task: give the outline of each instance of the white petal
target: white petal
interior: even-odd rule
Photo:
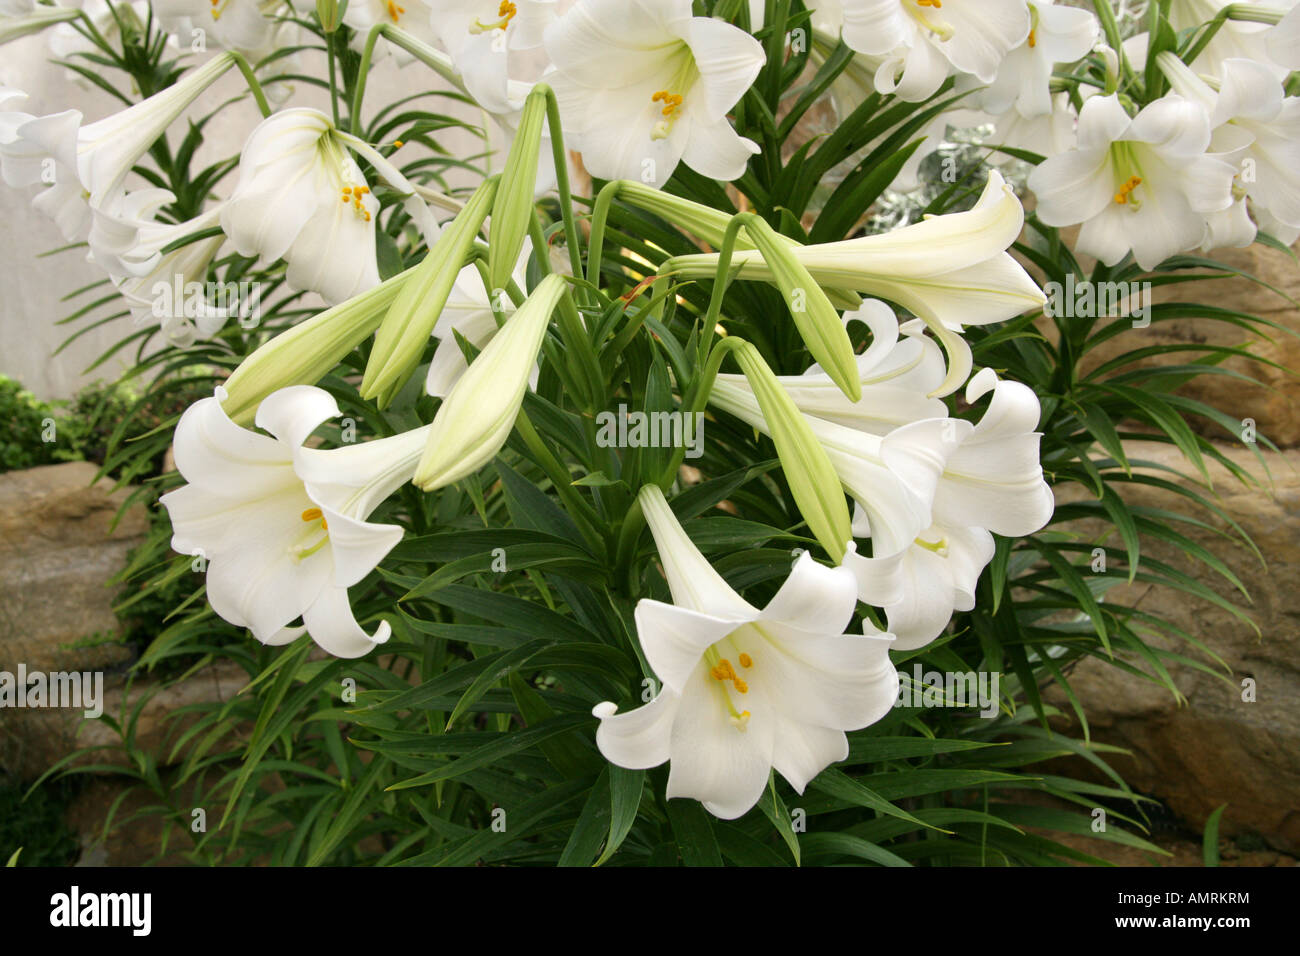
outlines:
[[[356,623],[345,588],[325,586],[317,598],[303,613],[304,622],[315,643],[332,655],[341,658],[359,658],[370,652],[375,646],[387,642],[391,635],[391,625],[386,621],[382,621],[373,636],[368,634]]]
[[[601,720],[596,733],[596,742],[599,750],[610,762],[627,769],[646,769],[660,765],[669,759],[671,733],[680,697],[670,689],[664,688],[654,699],[640,708],[621,714],[616,714],[617,706],[608,701],[597,705],[591,712]]]

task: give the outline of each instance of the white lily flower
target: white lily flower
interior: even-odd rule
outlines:
[[[1224,23],[1194,63],[1197,68],[1212,73],[1218,73],[1227,58],[1245,58],[1267,63],[1271,49],[1269,42],[1270,27],[1266,24],[1233,20]],[[1170,0],[1168,11],[1170,25],[1179,32],[1201,26],[1212,19],[1234,0]],[[1294,9],[1298,0],[1257,0],[1258,5],[1284,10]],[[1284,71],[1279,70],[1279,78],[1284,77]]]
[[[120,189],[131,170],[152,145],[195,99],[234,64],[228,53],[217,56],[182,77],[171,86],[118,113],[83,127],[81,111],[71,110],[18,122],[10,115],[0,121],[0,128],[9,127],[10,131],[0,133],[0,164],[5,182],[12,186],[43,184],[49,187],[33,201],[33,206],[52,217],[68,240],[84,235],[90,224],[89,207],[99,206]]]
[[[303,443],[323,421],[341,414],[333,398],[322,389],[297,385],[269,395],[258,408],[256,423],[271,436],[246,430],[232,423],[223,410],[224,389],[188,408],[177,425],[174,444],[175,465],[188,484],[161,497],[173,523],[172,547],[180,553],[200,555],[207,561],[207,597],[216,614],[234,625],[249,628],[261,643],[288,644],[306,630],[317,644],[336,657],[358,658],[389,638],[391,629],[385,620],[371,636],[356,623],[346,590],[361,581],[403,537],[401,526],[368,523],[365,519],[384,498],[410,479],[427,435],[428,426],[385,439],[328,450],[303,448]],[[301,616],[304,625],[291,626]]]
[[[986,529],[979,527],[949,527],[937,522],[922,532],[887,572],[896,575],[897,599],[883,604],[890,632],[896,635],[895,650],[913,650],[927,645],[942,633],[956,611],[971,611],[975,605],[975,591],[979,577],[994,555],[994,539]],[[879,573],[878,569],[870,569],[865,574]]]
[[[875,77],[876,90],[913,102],[924,100],[933,95],[950,73],[970,74],[986,85],[993,82],[1003,57],[1026,40],[1032,25],[1027,0],[841,0],[843,15],[843,39],[853,50],[884,59]]]
[[[32,0],[16,0],[0,7],[0,45],[30,34],[42,31],[53,25],[64,23],[78,14],[74,8],[38,5]]]
[[[1265,38],[1268,55],[1277,66],[1290,70],[1300,69],[1300,6],[1295,6],[1281,18],[1278,24],[1268,31]]]
[[[932,217],[889,233],[815,245],[793,247],[792,252],[823,288],[849,289],[890,300],[925,320],[949,356],[949,374],[935,394],[948,394],[968,378],[971,362],[969,346],[958,333],[964,325],[980,325],[1006,320],[1027,310],[1041,307],[1047,299],[1022,266],[1005,250],[1015,242],[1023,226],[1024,209],[999,172],[991,171],[985,190],[974,208],[968,211]],[[716,273],[718,253],[674,257],[660,267],[661,273],[688,278],[712,278]],[[735,250],[731,262],[739,278],[771,281],[771,270],[755,250]]]
[[[467,91],[482,108],[499,116],[513,114],[521,109],[531,83],[540,76],[543,56],[529,56],[525,52],[541,48],[545,29],[559,16],[560,4],[554,0],[442,0],[432,20],[433,31],[450,56]]]
[[[674,604],[642,599],[635,612],[641,648],[663,687],[650,703],[621,715],[612,701],[599,704],[592,713],[601,720],[595,740],[603,755],[618,766],[639,770],[670,762],[666,796],[699,799],[708,811],[721,819],[739,818],[758,802],[774,768],[800,793],[823,768],[848,756],[847,731],[871,725],[889,712],[897,698],[899,679],[887,653],[894,639],[865,625],[863,636],[845,634],[856,605],[856,590],[852,575],[843,568],[829,569],[803,554],[777,595],[761,611],[742,599],[709,564],[685,534],[657,486],[649,486],[638,496],[657,545]]]
[[[1006,251],[1020,235],[1024,217],[1023,207],[1000,173],[992,170],[981,198],[972,210],[933,217],[888,233],[814,245],[792,247],[793,253],[823,287],[848,289],[893,301],[919,317],[934,320],[957,332],[965,325],[982,325],[1002,321],[1044,304],[1047,298],[1020,265]],[[713,277],[717,267],[717,253],[675,257],[662,268],[688,278]],[[769,280],[770,270],[756,250],[734,250],[731,265],[741,279]]]
[[[997,116],[982,114],[984,122],[992,123],[994,129],[993,135],[986,140],[988,144],[1030,151],[1047,158],[1058,155],[1074,147],[1076,143],[1076,114],[1067,91],[1052,95],[1050,111],[1045,114],[1027,117],[1015,108]],[[996,151],[989,158],[990,163],[1001,166],[1016,159],[1008,153]],[[969,125],[982,125],[980,120]]]
[[[843,562],[857,577],[860,600],[886,609],[890,630],[899,637],[899,650],[924,646],[940,634],[954,611],[972,610],[977,579],[994,554],[991,532],[1012,536],[1031,534],[1047,524],[1054,510],[1054,497],[1043,476],[1038,454],[1040,435],[1035,431],[1041,411],[1036,395],[1020,382],[999,381],[991,369],[983,369],[968,382],[965,399],[972,404],[992,389],[994,398],[975,427],[951,418],[898,430],[904,433],[938,425],[946,444],[932,446],[939,471],[914,465],[921,457],[915,448],[910,462],[895,451],[891,460],[896,473],[910,467],[908,487],[923,488],[933,523],[900,549],[897,538],[911,529],[904,524],[883,547],[878,535],[872,535],[873,556],[849,554]],[[878,523],[860,500],[854,519],[854,535],[866,536]]]
[[[725,116],[750,86],[766,60],[761,45],[748,34],[720,20],[692,16],[691,0],[583,0],[545,30],[545,47],[556,69],[545,77],[556,93],[570,146],[581,153],[591,175],[605,179],[632,179],[659,187],[667,181],[680,161],[712,180],[733,180],[741,175],[758,145],[736,133]]]
[[[128,306],[136,323],[156,322],[172,344],[186,348],[199,338],[211,338],[230,318],[244,315],[256,302],[240,301],[235,294],[227,301],[224,288],[218,301],[209,301],[206,283],[210,265],[226,239],[220,234],[189,242],[164,254],[163,248],[173,242],[218,226],[222,208],[218,205],[194,218],[180,223],[143,222],[127,226],[134,239],[130,248],[116,255],[112,268],[104,264],[105,253],[102,249],[95,259],[109,271],[112,280]],[[153,190],[140,190],[125,197],[132,201]],[[194,295],[193,283],[202,284],[202,295]]]
[[[1029,185],[1040,201],[1037,212],[1043,222],[1057,227],[1083,222],[1077,248],[1113,266],[1131,251],[1142,268],[1152,270],[1170,255],[1201,245],[1207,234],[1206,215],[1230,208],[1233,166],[1206,153],[1211,139],[1209,112],[1201,105],[1171,93],[1145,107],[1135,118],[1130,119],[1115,95],[1094,97],[1084,104],[1079,119],[1077,148],[1043,162],[1030,174]]]
[[[388,24],[397,27],[424,43],[433,46],[437,46],[437,25],[442,14],[441,3],[428,0],[349,0],[343,13],[342,22],[353,31],[352,45],[359,51],[363,48],[370,30],[377,24]],[[372,64],[389,51],[399,66],[404,66],[416,59],[412,54],[390,43],[376,46],[372,54]]]
[[[908,548],[919,534],[933,522],[931,507],[949,455],[974,428],[969,422],[944,418],[926,419],[895,428],[884,436],[806,414],[809,428],[828,456],[844,490],[858,505],[852,531],[856,537],[871,537],[874,559],[893,558]],[[709,403],[733,415],[767,435],[771,431],[751,390],[718,377],[709,396]],[[886,588],[868,603],[884,604],[881,594],[893,593]]]
[[[777,376],[777,380],[802,413],[883,437],[898,426],[923,419],[945,417],[948,409],[940,399],[927,397],[945,380],[946,368],[941,350],[917,328],[908,329],[901,341],[899,323],[891,308],[878,300],[865,300],[861,308],[844,315],[845,322],[862,321],[873,333],[869,348],[856,357],[862,390],[862,399],[853,403],[817,364],[798,376]],[[716,381],[753,394],[744,374],[719,374]]]
[[[1210,234],[1204,248],[1247,245],[1255,239],[1255,228],[1246,209],[1247,197],[1256,210],[1267,210],[1278,220],[1292,227],[1300,227],[1300,97],[1287,97],[1280,81],[1267,65],[1234,57],[1224,60],[1217,90],[1167,51],[1158,55],[1158,62],[1175,92],[1199,103],[1210,113],[1212,132],[1210,150],[1238,169],[1233,185],[1233,205],[1229,210],[1209,216]]]
[[[263,4],[256,0],[151,0],[153,12],[164,29],[178,37],[187,38],[194,36],[196,30],[201,30],[207,44],[217,48],[235,50],[245,53],[255,53],[264,49],[270,40],[274,23],[262,14]]]
[[[992,369],[983,369],[968,382],[964,395],[969,405],[992,392],[990,404],[974,428],[964,433],[946,459],[935,490],[932,511],[936,522],[950,527],[979,526],[1005,536],[1023,536],[1040,530],[1050,519],[1055,507],[1053,494],[1043,475],[1039,455],[1040,434],[1036,430],[1042,410],[1035,392],[1024,384],[1009,380],[999,380]]]
[[[1100,23],[1092,12],[1079,8],[1054,5],[1054,0],[1029,0],[1032,25],[1025,41],[1005,56],[991,85],[979,95],[978,102],[988,113],[1001,114],[1013,108],[1024,118],[1044,116],[1053,110],[1050,83],[1055,64],[1073,63],[1088,55],[1101,36]]]
[[[221,226],[240,254],[287,261],[286,281],[293,289],[317,291],[329,304],[337,304],[380,283],[375,247],[375,215],[380,207],[350,150],[364,156],[390,186],[407,195],[406,206],[427,237],[437,236],[437,226],[423,201],[395,166],[362,141],[336,128],[328,116],[311,108],[287,108],[263,120],[251,133],[241,152],[238,182],[221,216]]]
[[[17,187],[40,183],[45,187],[32,199],[32,206],[54,222],[65,239],[71,241],[83,237],[90,225],[91,213],[74,167],[61,166],[56,158],[47,156],[40,145],[25,141],[17,131],[36,117],[17,109],[29,98],[26,93],[12,88],[0,87],[0,173],[7,185]]]

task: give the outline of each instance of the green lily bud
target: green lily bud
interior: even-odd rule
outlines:
[[[861,399],[861,384],[855,354],[844,324],[824,291],[801,262],[790,245],[781,242],[777,233],[760,217],[754,216],[746,225],[746,230],[770,269],[773,282],[781,289],[796,325],[811,354],[845,395],[855,402]]]
[[[319,21],[325,33],[330,34],[336,32],[341,23],[348,4],[348,0],[316,0],[316,10]]]
[[[721,247],[732,215],[708,206],[651,187],[631,179],[612,182],[610,199],[619,198],[633,206],[655,214],[681,228],[716,248]],[[862,305],[862,298],[851,289],[823,288],[836,308],[855,310]],[[733,249],[751,250],[756,247],[743,228],[736,236]],[[778,233],[773,233],[778,240],[794,248],[800,248],[800,243],[794,239]],[[666,274],[669,268],[666,262],[661,272]],[[593,217],[593,223],[600,214],[599,207]]]
[[[423,456],[416,469],[413,482],[427,492],[450,484],[478,470],[495,456],[507,440],[520,411],[530,375],[552,315],[565,289],[565,279],[558,275],[547,275],[499,330],[456,383],[435,416]]]
[[[484,181],[445,230],[392,303],[376,334],[374,347],[364,373],[360,391],[362,398],[376,400],[382,408],[388,405],[418,365],[458,275],[468,256],[475,238],[487,215],[497,190],[498,178],[494,176]]]
[[[274,391],[292,385],[314,385],[378,328],[384,314],[417,267],[412,267],[371,289],[328,309],[272,338],[243,360],[224,384],[227,395],[222,408],[237,424],[250,425],[260,402]]]
[[[808,422],[753,345],[745,342],[732,351],[754,394],[768,427],[797,507],[813,534],[837,565],[842,560],[851,537],[851,518],[839,478],[826,452],[816,438]]]
[[[533,200],[535,190],[542,129],[546,117],[549,88],[538,83],[528,95],[517,131],[501,177],[492,208],[488,262],[488,272],[491,292],[506,288],[519,256],[529,225],[529,218],[535,215]]]

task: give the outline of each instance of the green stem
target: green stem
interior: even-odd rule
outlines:
[[[350,122],[350,132],[354,135],[361,136],[361,109],[367,83],[367,78],[374,49],[378,37],[382,31],[384,24],[376,23],[368,32],[363,50],[357,77],[351,109]]]
[[[257,79],[254,70],[243,55],[234,51],[228,51],[228,54],[239,69],[256,101],[259,110],[264,118],[271,116],[273,112],[267,100],[261,85]]]
[[[336,78],[336,64],[335,33],[327,33],[326,38],[328,57],[328,74],[332,119],[336,128],[339,124],[340,118],[338,106],[338,92]]]
[[[577,525],[598,556],[607,553],[607,544],[600,532],[601,522],[594,509],[582,499],[573,486],[571,477],[566,469],[539,435],[525,411],[521,409],[516,420],[516,428],[538,464],[546,473],[566,507],[577,521]]]
[[[568,175],[567,162],[557,98],[553,90],[545,84],[536,84],[534,91],[543,90],[547,98],[547,119],[551,137],[553,156],[562,216],[569,253],[572,274],[579,277],[583,274],[577,225],[573,212],[572,197]]]
[[[598,193],[592,209],[588,242],[587,280],[593,284],[599,286],[599,273],[602,266],[604,238],[610,209],[613,201],[619,194],[621,187],[621,181],[615,180],[605,184]]]
[[[1125,83],[1133,79],[1133,71],[1124,50],[1123,42],[1116,16],[1109,0],[1093,0],[1093,5],[1099,19],[1108,43],[1115,52],[1120,62],[1120,73]]]

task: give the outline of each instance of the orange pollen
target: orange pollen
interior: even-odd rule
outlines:
[[[1133,176],[1124,183],[1114,197],[1115,204],[1125,204],[1129,202],[1129,196],[1143,181],[1141,177]]]
[[[301,519],[306,522],[318,520],[321,520],[323,516],[320,508],[310,508],[305,510],[301,514]]]
[[[652,102],[663,102],[662,115],[667,116],[672,116],[678,109],[684,101],[683,95],[677,94],[673,94],[666,90],[660,90],[651,95]]]
[[[1031,49],[1036,47],[1036,30],[1030,30],[1028,37],[1028,45]]]
[[[929,7],[937,9],[942,7],[942,0],[916,0],[917,5],[921,7]]]
[[[742,653],[739,656],[739,661],[742,666],[746,668],[752,667],[753,663],[752,659],[748,654]]]
[[[393,0],[387,0],[386,7],[392,21],[396,24],[400,19],[400,15],[406,13],[405,8],[400,6]]]

